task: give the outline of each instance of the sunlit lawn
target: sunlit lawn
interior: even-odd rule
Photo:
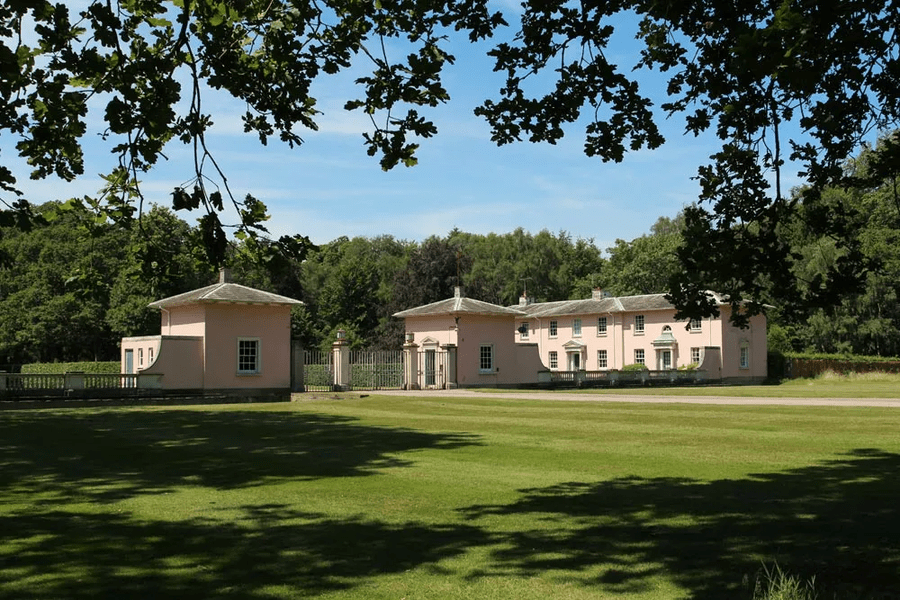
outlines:
[[[594,388],[564,391],[565,393],[592,394],[686,396],[714,396],[780,398],[900,398],[900,375],[879,373],[840,375],[829,373],[819,377],[787,380],[777,384],[757,385],[688,385],[677,387],[651,386],[623,386],[608,388]],[[499,389],[481,391],[492,393],[506,391]]]
[[[0,598],[394,598],[708,598],[746,598],[745,585],[765,562],[865,590],[900,590],[900,411],[888,409],[607,404],[490,399],[451,399],[423,396],[410,398],[373,397],[283,404],[172,408],[0,411]]]

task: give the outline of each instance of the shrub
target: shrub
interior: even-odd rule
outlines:
[[[638,363],[634,363],[627,365],[623,366],[621,370],[623,372],[638,372],[648,370],[648,368],[646,365]]]
[[[693,371],[698,369],[699,367],[699,363],[691,363],[689,364],[680,366],[678,369],[680,371]]]
[[[23,365],[21,371],[24,374],[63,374],[67,372],[83,372],[89,374],[120,374],[121,366],[118,361],[105,361],[103,362],[67,362],[45,363],[34,363]]]

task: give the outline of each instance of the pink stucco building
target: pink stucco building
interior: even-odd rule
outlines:
[[[161,310],[161,335],[123,338],[121,345],[121,373],[139,373],[142,385],[168,390],[186,390],[223,391],[245,393],[288,393],[291,387],[291,344],[290,311],[292,305],[303,304],[297,300],[232,283],[227,270],[223,270],[217,284],[153,302],[149,305]]]
[[[543,382],[551,372],[614,372],[638,362],[654,372],[675,372],[679,367],[696,366],[706,379],[730,382],[758,382],[766,378],[766,318],[762,315],[752,317],[749,329],[738,329],[728,322],[730,307],[719,295],[711,293],[719,306],[721,316],[688,322],[675,322],[675,310],[662,294],[621,297],[611,297],[596,289],[591,299],[538,303],[522,298],[518,306],[504,307],[466,298],[458,288],[454,298],[399,312],[393,316],[404,319],[407,338],[406,351],[416,354],[417,372],[409,375],[416,378],[418,387],[487,386],[510,386]]]

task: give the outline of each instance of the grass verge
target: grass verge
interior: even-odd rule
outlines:
[[[845,374],[827,372],[815,378],[788,380],[775,384],[757,385],[689,385],[672,387],[664,386],[596,388],[583,389],[555,390],[562,393],[581,394],[641,395],[656,396],[712,396],[735,397],[784,398],[900,398],[900,375],[883,373]],[[484,388],[477,390],[486,394],[508,392],[509,390],[494,388]],[[539,390],[516,390],[517,394],[539,393]]]
[[[814,574],[818,586],[851,586],[864,599],[900,587],[900,436],[900,411],[883,409],[607,404],[423,397],[308,401],[289,404],[0,412],[0,598],[299,598],[594,598],[673,599],[753,598],[752,580],[760,565],[776,563],[805,582]]]

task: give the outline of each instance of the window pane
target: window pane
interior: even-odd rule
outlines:
[[[482,345],[480,349],[480,371],[492,371],[492,345]]]
[[[259,371],[259,340],[238,340],[238,373],[255,373]]]
[[[634,322],[635,328],[635,333],[644,333],[644,315],[637,315]]]
[[[549,323],[549,336],[552,337],[556,337],[557,335],[557,321],[553,320],[552,319]]]
[[[582,323],[581,319],[574,319],[573,322],[573,336],[579,336],[581,335]]]
[[[645,364],[645,360],[644,351],[643,349],[639,349],[635,350],[635,363],[640,364]]]
[[[558,369],[558,355],[556,351],[551,351],[549,354],[549,361],[551,369]]]
[[[597,358],[598,362],[598,369],[604,369],[608,367],[607,360],[607,350],[598,350]]]
[[[598,335],[605,335],[607,332],[607,317],[598,317]]]

